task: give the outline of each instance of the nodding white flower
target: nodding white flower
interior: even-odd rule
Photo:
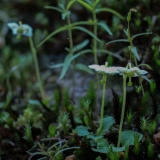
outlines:
[[[122,67],[107,67],[104,65],[99,65],[93,64],[95,65],[89,65],[88,67],[92,69],[94,69],[98,72],[100,72],[112,75],[121,73],[118,71],[124,68]]]
[[[32,37],[33,32],[32,34],[32,28],[27,24],[23,24],[20,22],[19,21],[19,26],[17,23],[13,22],[14,23],[8,23],[8,27],[12,30],[12,34],[15,35],[21,35],[19,36],[23,35],[28,37]]]

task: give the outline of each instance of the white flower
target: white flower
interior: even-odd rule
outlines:
[[[97,65],[95,64],[93,65],[88,66],[89,68],[94,69],[99,72],[101,72],[112,75],[121,73],[118,71],[124,68],[122,67],[107,67],[104,65]]]
[[[94,69],[98,72],[101,72],[112,75],[117,74],[122,75],[126,75],[128,77],[137,77],[137,76],[139,77],[144,75],[148,73],[147,71],[139,69],[138,67],[134,67],[129,69],[125,67],[107,67],[104,65],[99,65],[96,64],[88,66],[89,68]]]
[[[12,34],[15,35],[23,35],[29,37],[31,37],[33,33],[32,34],[32,29],[29,25],[25,24],[21,24],[21,22],[18,26],[18,24],[14,22],[12,23],[8,23],[8,27],[12,30]]]
[[[139,69],[138,67],[134,67],[129,69],[127,68],[123,68],[119,69],[119,74],[122,75],[126,75],[128,77],[137,77],[138,76],[139,77],[144,75],[148,73],[147,71]]]

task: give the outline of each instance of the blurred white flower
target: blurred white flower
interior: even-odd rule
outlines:
[[[129,69],[130,68],[122,67],[113,67],[115,66],[111,67],[107,67],[104,65],[100,65],[95,64],[87,66],[92,69],[94,69],[98,72],[101,72],[112,75],[117,74],[122,75],[126,75],[128,77],[138,77],[136,76],[140,77],[148,73],[147,71],[139,69],[138,67],[134,67]]]
[[[104,65],[99,65],[93,64],[95,65],[89,65],[88,67],[92,69],[94,69],[98,72],[101,72],[112,75],[121,73],[118,71],[122,69],[125,67],[107,67]]]
[[[29,25],[25,24],[23,24],[20,22],[19,26],[18,24],[14,22],[12,23],[8,23],[8,27],[12,30],[12,34],[15,35],[23,35],[28,37],[32,37],[32,36],[33,32],[32,34],[32,29]]]
[[[129,69],[127,68],[123,68],[119,69],[119,74],[122,75],[126,75],[128,77],[138,77],[136,76],[140,77],[148,73],[147,71],[139,69],[138,67],[134,67]]]

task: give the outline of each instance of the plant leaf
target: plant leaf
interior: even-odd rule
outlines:
[[[89,41],[87,38],[86,40],[85,40],[79,44],[75,46],[74,45],[73,53],[82,49],[88,45]]]
[[[46,6],[43,8],[55,10],[59,12],[63,12],[60,8],[52,6]]]
[[[113,35],[107,24],[103,21],[99,22],[98,25],[102,27],[106,32],[108,32],[109,35]]]
[[[60,15],[62,16],[62,20],[66,20],[64,19],[68,16],[70,16],[71,12],[72,11],[66,11],[68,12],[64,12]]]
[[[33,99],[29,99],[28,102],[30,105],[39,106],[41,106],[41,103],[37,100]]]
[[[70,0],[68,4],[67,5],[66,10],[69,10],[70,8],[73,4],[74,2],[75,4],[76,0]]]
[[[56,34],[60,32],[64,31],[68,29],[68,26],[64,26],[54,31],[50,34],[43,40],[36,46],[39,47],[49,39]]]
[[[77,58],[78,57],[83,55],[87,53],[91,53],[93,51],[90,49],[86,49],[81,51],[80,52],[75,54],[72,58],[72,60]]]
[[[121,19],[124,20],[125,18],[120,14],[116,11],[112,9],[108,8],[99,8],[95,10],[96,13],[103,12],[109,12],[115,15]]]
[[[62,70],[60,77],[61,80],[65,75],[70,65],[72,60],[71,59],[73,55],[71,54],[72,53],[68,54],[65,58]]]
[[[112,148],[113,152],[121,152],[125,150],[125,146],[120,147],[116,147],[112,145],[110,145]]]
[[[123,30],[124,32],[127,37],[128,37],[128,34],[126,30],[124,28]]]
[[[94,4],[93,3],[94,9],[100,1],[101,0],[96,0]]]
[[[98,49],[97,52],[105,53],[114,57],[118,58],[119,60],[123,60],[123,59],[120,55],[116,54],[114,54],[114,53],[107,50],[102,49]]]
[[[103,121],[103,127],[102,131],[104,132],[110,128],[115,122],[114,118],[111,116],[104,118]]]
[[[132,35],[132,40],[137,37],[139,36],[152,34],[152,32],[147,32],[149,33],[143,33],[137,34],[133,36]]]
[[[129,46],[129,48],[137,59],[139,62],[140,60],[137,50],[135,46]]]
[[[63,63],[58,63],[60,64],[54,64],[49,66],[48,64],[48,67],[52,69],[52,68],[56,68],[63,67]]]
[[[126,130],[128,131],[122,131],[121,140],[122,147],[124,145],[129,145],[127,146],[131,145],[134,145],[134,135],[137,134],[139,135],[139,140],[140,142],[143,137],[144,136],[140,133],[135,131],[130,130]]]
[[[93,8],[90,6],[92,5],[90,5],[84,1],[80,0],[77,0],[78,2],[90,11],[93,12]]]
[[[92,148],[93,151],[101,153],[107,153],[109,150],[109,145],[107,140],[103,138],[101,138],[96,141],[97,143],[97,148]]]
[[[83,64],[76,64],[76,69],[84,71],[91,74],[95,74],[94,73],[90,68],[87,68],[89,67]]]
[[[107,43],[106,44],[106,45],[117,42],[129,42],[128,39],[117,39],[119,40],[114,40]]]
[[[141,64],[137,66],[141,67],[139,66],[144,66],[149,69],[152,70],[153,70],[151,66],[147,64]]]
[[[88,131],[90,128],[86,126],[80,125],[81,126],[77,126],[75,130],[78,134],[78,136],[86,136],[90,134],[92,134]]]
[[[88,34],[94,38],[101,43],[101,40],[91,32],[87,29],[83,27],[79,26],[74,26],[76,27],[72,27],[72,29],[77,29],[82,31]]]

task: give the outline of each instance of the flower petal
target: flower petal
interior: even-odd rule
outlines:
[[[19,34],[18,33],[18,31],[19,25],[17,23],[13,22],[14,23],[9,23],[7,24],[10,29],[12,30],[12,34],[15,35]]]
[[[23,24],[22,26],[23,30],[23,35],[30,37],[34,34],[31,32],[33,32],[32,28],[28,25],[27,24]]]

